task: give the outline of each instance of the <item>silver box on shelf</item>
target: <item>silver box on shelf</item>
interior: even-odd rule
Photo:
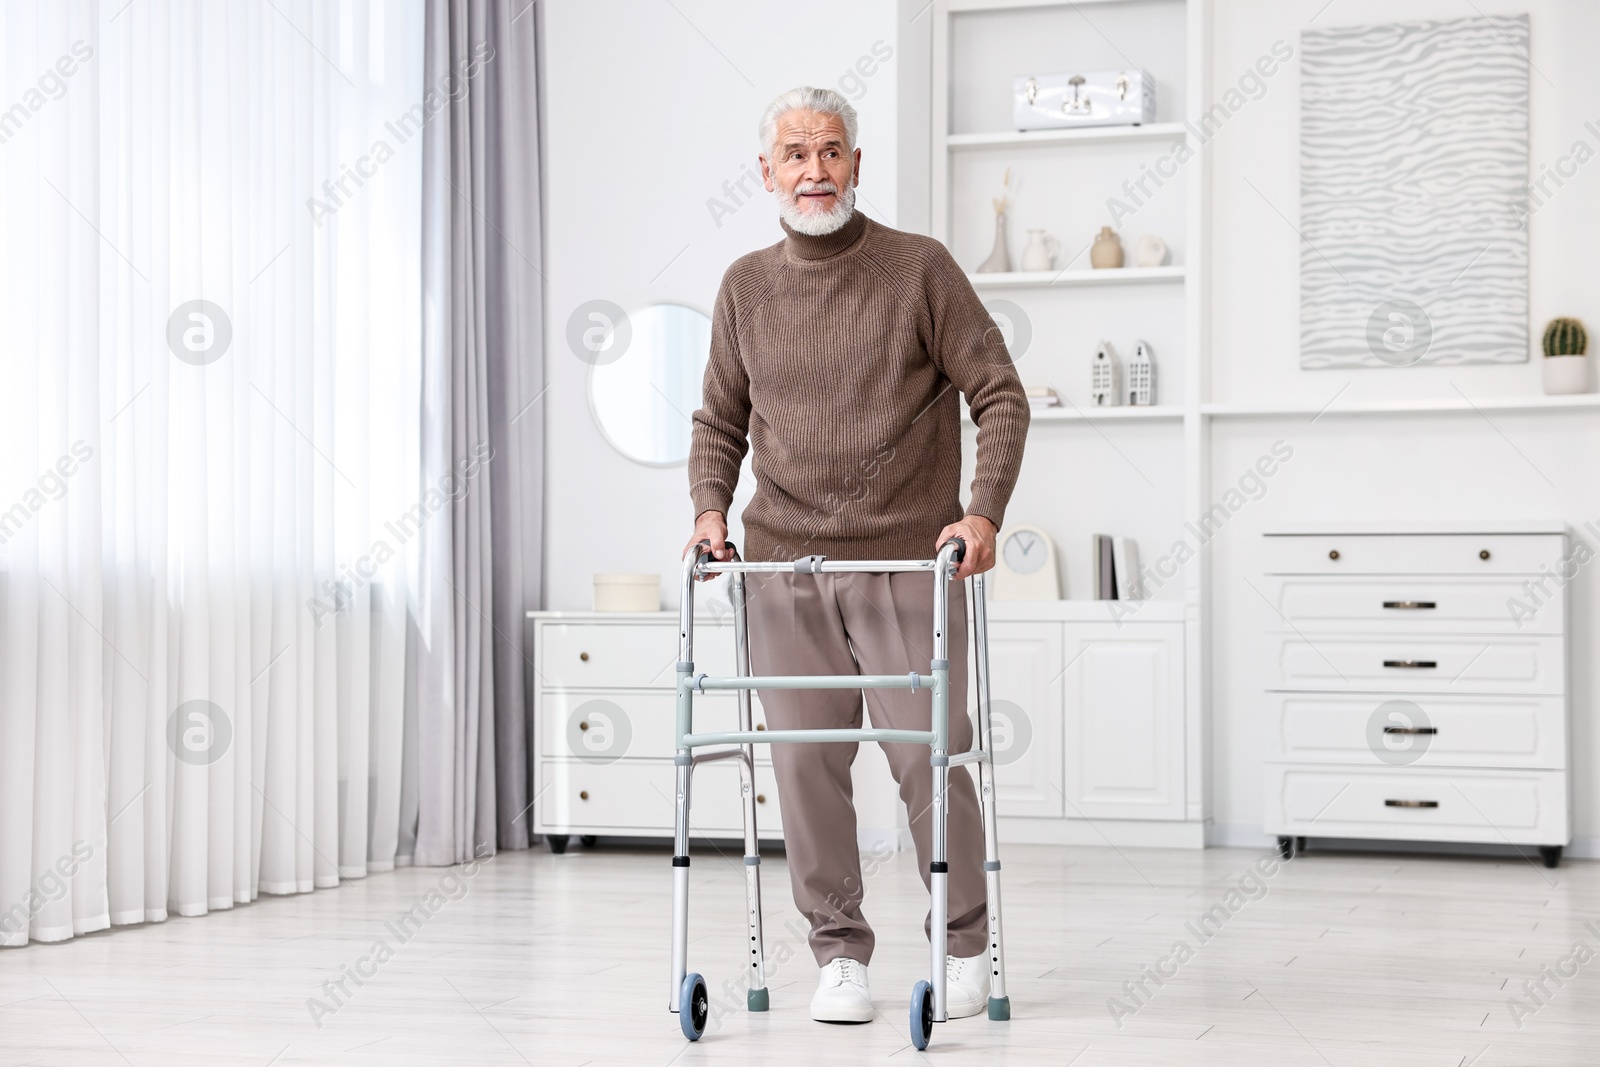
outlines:
[[[1018,131],[1120,125],[1141,125],[1155,120],[1155,83],[1149,72],[1133,69],[1072,72],[1059,74],[1019,75],[1014,80],[1014,123]]]

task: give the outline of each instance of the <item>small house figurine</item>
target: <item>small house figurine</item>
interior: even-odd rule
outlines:
[[[1109,341],[1102,341],[1097,349],[1092,362],[1092,381],[1091,394],[1093,406],[1107,407],[1123,405],[1121,362]]]
[[[1127,404],[1135,406],[1149,406],[1155,403],[1155,369],[1152,361],[1150,347],[1147,342],[1141,340],[1136,343],[1135,349],[1128,366],[1127,381]]]

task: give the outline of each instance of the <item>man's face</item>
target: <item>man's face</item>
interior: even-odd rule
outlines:
[[[792,110],[781,117],[777,124],[773,158],[761,157],[765,189],[778,194],[781,201],[792,201],[795,210],[803,216],[822,216],[839,210],[844,196],[859,180],[860,149],[846,150],[847,136],[843,121],[838,116],[821,114],[808,110]]]

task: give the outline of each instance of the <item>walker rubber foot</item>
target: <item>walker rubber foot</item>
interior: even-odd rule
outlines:
[[[988,999],[988,1019],[995,1021],[1008,1021],[1011,1017],[1009,997],[995,998]]]
[[[751,1012],[765,1012],[769,1010],[769,991],[765,988],[747,990],[747,1010]]]

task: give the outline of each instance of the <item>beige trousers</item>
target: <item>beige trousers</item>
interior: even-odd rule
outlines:
[[[933,577],[925,572],[748,575],[746,581],[752,672],[758,675],[929,673],[932,655]],[[810,925],[809,942],[819,966],[842,956],[869,963],[876,939],[861,909],[864,894],[850,772],[857,743],[772,744],[771,748],[781,805],[787,860],[796,905]],[[982,824],[976,791],[966,767],[955,767],[949,773],[947,834],[949,954],[970,958],[986,951],[987,933]],[[863,691],[874,728],[931,729],[931,691],[930,690],[758,690],[770,729],[861,727]],[[930,883],[932,776],[927,745],[882,745],[907,810],[922,881]],[[950,754],[971,749],[972,725],[967,713],[967,634],[965,584],[949,584]]]

